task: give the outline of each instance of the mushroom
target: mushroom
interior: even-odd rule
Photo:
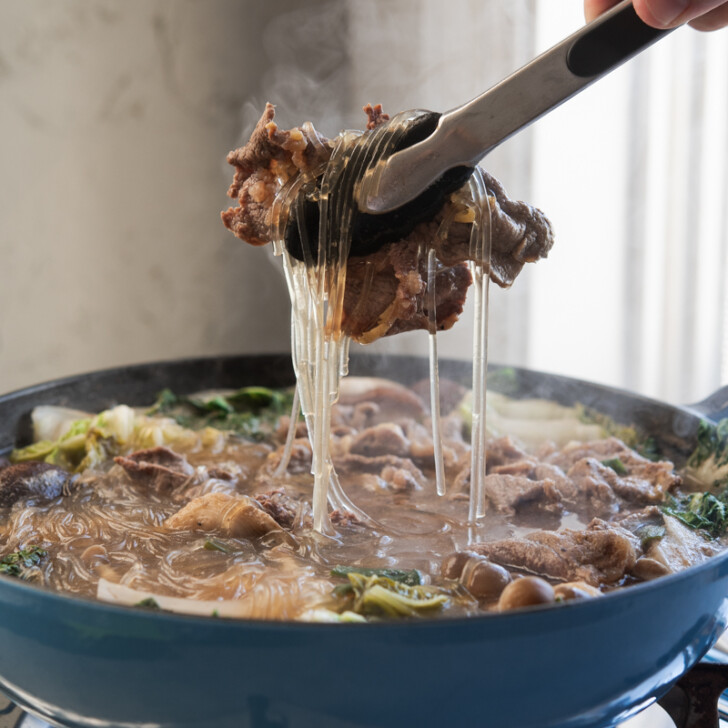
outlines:
[[[466,587],[471,594],[478,599],[485,600],[497,598],[512,579],[511,575],[505,568],[490,561],[486,558],[468,550],[452,553],[444,559],[442,566],[442,574],[445,578],[458,579],[462,585]]]
[[[469,559],[478,557],[478,555],[471,551],[454,552],[446,557],[443,561],[441,571],[443,577],[449,579],[459,579],[465,565]]]
[[[582,581],[575,581],[556,585],[553,589],[556,599],[565,601],[577,599],[586,599],[601,596],[602,592],[597,588]]]
[[[473,596],[482,600],[497,599],[511,582],[511,574],[503,567],[493,563],[483,557],[474,557],[467,562],[460,577],[461,582]]]
[[[646,581],[654,579],[671,573],[671,569],[661,561],[651,557],[643,556],[636,561],[630,572],[632,576]]]
[[[69,480],[69,473],[58,467],[45,462],[35,461],[29,461],[9,465],[0,469],[0,507],[10,507],[20,499],[27,498],[44,501],[52,500],[60,496]]]
[[[498,602],[498,610],[503,611],[518,608],[554,603],[555,599],[554,589],[549,583],[539,577],[527,576],[513,581],[505,587]]]

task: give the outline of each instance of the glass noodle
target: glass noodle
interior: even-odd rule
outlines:
[[[376,177],[370,173],[386,158],[419,112],[404,112],[368,133],[345,131],[334,142],[333,152],[324,167],[295,177],[283,186],[276,198],[273,210],[274,254],[281,257],[292,306],[292,360],[298,386],[284,454],[277,472],[284,473],[289,460],[298,419],[299,401],[312,444],[313,520],[314,529],[325,534],[332,530],[327,506],[354,514],[362,521],[372,523],[368,516],[353,504],[341,487],[329,451],[331,407],[338,399],[341,376],[347,375],[350,339],[343,329],[347,262],[351,245],[352,216],[358,187],[367,170],[370,174],[366,184],[375,184]],[[486,513],[482,482],[485,472],[485,377],[487,365],[487,304],[490,257],[490,208],[482,175],[477,168],[469,184],[458,193],[459,208],[467,207],[469,219],[473,220],[470,249],[475,305],[473,340],[473,413],[471,483],[469,521],[473,522]],[[418,253],[426,272],[426,308],[428,316],[431,390],[430,395],[436,488],[439,495],[445,495],[446,488],[441,436],[437,341],[436,280],[442,265],[437,259],[435,247],[422,246]],[[284,236],[289,219],[304,220],[303,204],[308,195],[319,203],[320,218],[317,242],[310,240],[304,225],[299,225],[304,260],[298,260],[287,251]],[[373,282],[374,266],[369,263],[359,301],[366,301]],[[441,225],[437,236],[444,241],[454,217],[454,212]],[[319,143],[317,135],[304,125],[303,131],[311,142]],[[316,189],[317,177],[321,178],[320,188]]]

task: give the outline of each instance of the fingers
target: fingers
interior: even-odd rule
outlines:
[[[584,9],[586,21],[589,22],[599,16],[605,11],[616,4],[619,0],[585,0],[584,5]]]
[[[728,2],[724,0],[634,0],[634,6],[637,13],[647,24],[659,28],[670,28],[689,22],[691,26],[700,30],[708,31],[728,26]],[[618,0],[584,0],[584,9],[586,20],[591,21],[605,11],[616,4]]]
[[[705,14],[689,22],[689,24],[694,28],[701,31],[711,31],[723,28],[728,27],[728,3],[724,3]]]
[[[704,15],[725,4],[725,0],[634,0],[634,6],[636,11],[645,22],[659,28],[675,27]]]

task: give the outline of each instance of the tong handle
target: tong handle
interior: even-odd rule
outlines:
[[[628,1],[620,4],[593,23],[585,26],[582,31],[573,36],[566,60],[569,71],[576,76],[594,80],[612,70],[650,45],[669,31],[654,28],[644,23],[635,12],[632,2]]]
[[[415,197],[447,170],[460,165],[474,166],[497,145],[579,92],[671,31],[652,28],[639,18],[630,0],[624,0],[484,93],[463,105],[443,114],[435,131],[425,140],[393,155],[378,173],[376,188],[369,190],[365,200],[360,200],[360,205],[375,213],[388,212]]]

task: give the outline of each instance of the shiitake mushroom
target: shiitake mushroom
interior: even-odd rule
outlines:
[[[70,479],[70,474],[56,466],[47,463],[35,461],[31,461],[7,465],[0,469],[0,507],[9,507],[19,500],[25,498],[29,498],[36,502],[42,502],[52,500],[60,496]]]
[[[462,551],[451,554],[444,559],[442,567],[442,575],[450,579],[458,579],[463,586],[475,597],[480,600],[491,600],[496,599],[511,581],[511,575],[505,568],[493,563],[483,556],[467,551]]]
[[[524,607],[549,604],[555,602],[556,598],[553,587],[545,580],[535,576],[526,576],[509,583],[501,593],[498,603],[498,609],[502,611]]]
[[[602,595],[601,590],[582,581],[573,581],[575,582],[562,583],[554,586],[554,593],[557,600],[565,601],[579,599],[587,599]]]

